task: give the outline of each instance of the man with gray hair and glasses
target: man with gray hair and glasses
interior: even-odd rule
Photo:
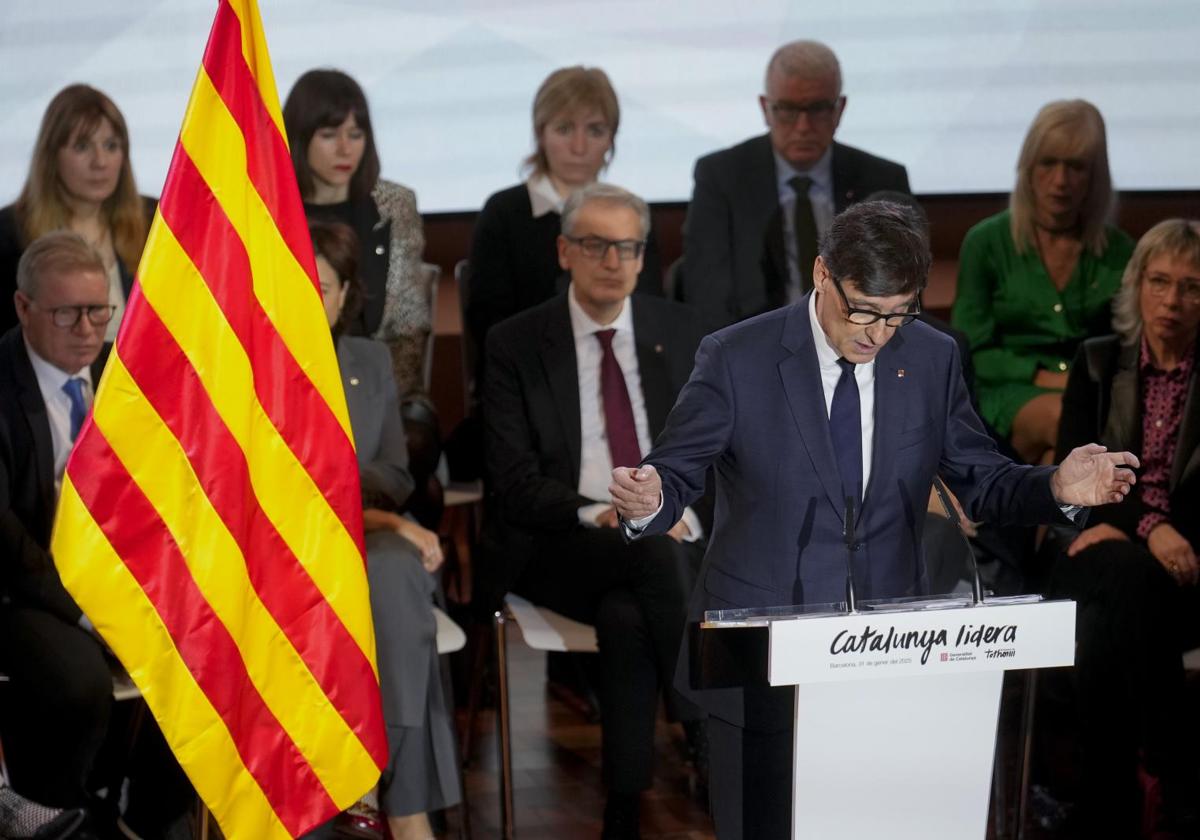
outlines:
[[[634,295],[649,228],[649,210],[642,199],[616,186],[596,182],[573,194],[565,203],[557,246],[559,265],[571,275],[567,291],[490,329],[483,394],[487,473],[496,508],[488,516],[487,543],[505,546],[495,596],[511,591],[572,618],[595,625],[599,652],[603,772],[607,795],[602,838],[637,838],[640,793],[651,786],[655,716],[660,690],[684,727],[694,752],[702,752],[700,711],[670,689],[686,616],[686,598],[700,560],[706,528],[703,499],[685,509],[664,533],[630,545],[620,532],[608,490],[612,468],[637,465],[663,427],[672,404],[691,373],[694,354],[703,334],[697,317],[684,306],[652,296]]]
[[[905,167],[833,140],[846,105],[839,62],[830,47],[813,40],[797,40],[779,47],[769,62],[759,103],[769,132],[700,158],[694,169],[694,189],[685,224],[682,274],[676,279],[679,298],[698,307],[710,328],[724,326],[799,299],[813,288],[812,272],[819,242],[835,216],[851,204],[879,190],[911,192]]]

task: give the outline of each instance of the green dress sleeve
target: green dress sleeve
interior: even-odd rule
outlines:
[[[1019,260],[1008,232],[1008,216],[1007,212],[974,226],[965,237],[960,253],[956,294],[952,312],[952,325],[966,334],[970,345],[977,379],[988,382],[1016,382],[1031,383],[1037,371],[1037,360],[1003,343],[1003,333],[998,327],[995,315],[995,302],[1002,289],[1011,282],[1014,271],[1020,272]]]

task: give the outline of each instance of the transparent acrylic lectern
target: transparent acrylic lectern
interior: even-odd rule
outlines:
[[[907,840],[967,840],[985,837],[1003,671],[1066,666],[1074,663],[1075,603],[1068,601],[1044,601],[1036,596],[986,599],[977,605],[970,596],[860,602],[851,614],[843,604],[707,612],[698,633],[700,687],[729,687],[748,684],[796,686],[792,837],[801,840]]]

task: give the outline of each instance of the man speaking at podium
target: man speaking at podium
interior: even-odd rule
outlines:
[[[813,266],[814,290],[797,302],[711,334],[700,345],[693,370],[655,446],[639,468],[614,469],[611,496],[631,538],[664,533],[703,492],[707,467],[715,470],[716,506],[713,531],[689,611],[689,622],[698,622],[706,610],[827,603],[845,599],[846,562],[843,522],[848,504],[858,509],[853,571],[860,599],[923,595],[925,580],[920,534],[935,472],[943,477],[972,519],[1001,523],[1066,522],[1087,506],[1115,502],[1130,491],[1137,457],[1091,445],[1074,450],[1058,468],[1017,465],[999,454],[970,405],[953,339],[914,319],[931,260],[924,223],[911,208],[885,202],[863,202],[836,217]],[[687,634],[676,685],[709,713],[712,811],[721,839],[790,837],[793,694],[791,687],[694,690],[688,667],[691,634]]]

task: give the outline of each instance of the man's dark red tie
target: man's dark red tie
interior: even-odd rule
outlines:
[[[594,333],[601,345],[602,355],[600,367],[601,391],[607,440],[613,467],[635,467],[641,462],[641,456],[631,402],[623,372],[613,352],[612,343],[616,331],[612,328]]]

